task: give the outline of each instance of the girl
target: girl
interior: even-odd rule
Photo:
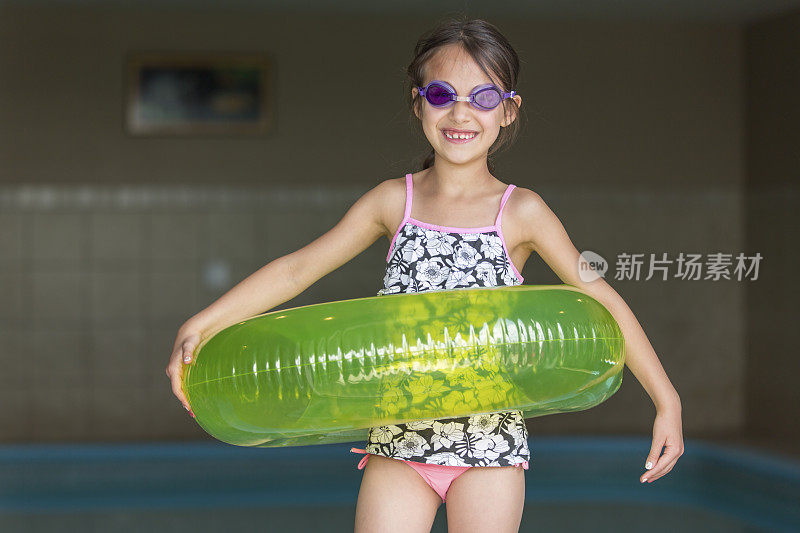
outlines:
[[[310,244],[261,268],[180,327],[166,372],[170,376],[174,395],[190,410],[181,390],[181,364],[188,364],[200,340],[240,320],[263,312],[292,298],[369,247],[381,235],[391,239],[382,294],[517,284],[524,280],[519,273],[532,252],[539,254],[565,284],[578,287],[605,305],[621,326],[626,342],[626,363],[651,397],[657,409],[650,452],[640,482],[651,482],[670,471],[683,451],[680,400],[636,318],[620,296],[600,277],[585,283],[578,274],[579,254],[556,216],[536,192],[501,182],[494,175],[490,155],[512,140],[519,128],[517,117],[523,100],[516,92],[519,69],[518,55],[497,28],[481,20],[450,20],[439,25],[417,43],[414,58],[408,68],[408,102],[432,148],[420,171],[384,181],[358,199],[336,226]],[[527,469],[530,455],[522,412],[513,410],[494,414],[421,421],[371,428],[365,449],[351,449],[366,454],[358,467],[366,465],[356,506],[355,527],[357,532],[384,531],[429,532],[439,506],[446,500],[449,532],[517,531],[521,521],[525,489],[523,468]]]

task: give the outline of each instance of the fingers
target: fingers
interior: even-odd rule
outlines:
[[[199,338],[196,334],[192,334],[187,337],[183,341],[180,345],[178,351],[178,357],[182,360],[184,364],[190,364],[193,358],[193,354],[199,340]]]
[[[664,454],[658,457],[653,462],[653,453],[649,454],[647,460],[654,463],[651,469],[640,477],[640,482],[644,482],[651,483],[671,471],[676,462],[683,452],[682,448],[671,444],[664,445]],[[659,443],[658,450],[659,454],[661,446]]]
[[[643,479],[645,483],[651,483],[671,471],[679,456],[679,454],[675,452],[668,453],[665,453],[659,460],[656,466],[647,474],[646,473]]]
[[[193,351],[190,343],[188,340],[183,342],[180,348],[179,352],[179,356],[182,360],[184,364],[189,364],[191,361]]]
[[[646,459],[645,468],[651,472],[647,472],[640,477],[640,481],[643,482],[651,478],[650,475],[656,466],[661,454],[661,450],[664,444],[665,440],[664,438],[654,438],[652,442],[650,451]]]
[[[191,358],[185,359],[183,357],[186,352],[186,347],[192,346],[190,342],[185,341],[176,347],[171,356],[169,364],[166,370],[166,375],[170,378],[172,391],[182,405],[193,418],[195,417],[187,400],[182,389],[183,365],[191,363]],[[190,348],[188,354],[192,353]]]
[[[193,418],[195,417],[183,392],[181,379],[180,372],[177,372],[171,376],[171,382],[173,394],[177,397],[183,406],[189,413]]]

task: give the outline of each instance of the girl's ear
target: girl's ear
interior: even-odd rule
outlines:
[[[419,92],[417,88],[413,87],[411,92],[412,100],[414,103],[413,107],[415,115],[417,116],[417,118],[421,120],[419,109],[418,100],[413,100],[417,96]]]
[[[506,110],[504,119],[500,126],[506,127],[510,125],[517,117],[517,109],[521,108],[522,98],[518,94],[511,98],[516,102],[517,106],[515,109],[513,106],[508,106],[507,110]]]

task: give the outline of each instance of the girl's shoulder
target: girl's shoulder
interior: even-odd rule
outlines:
[[[563,225],[558,217],[537,192],[523,187],[516,187],[506,203],[505,210],[503,231],[507,240],[513,242],[524,243],[531,249],[535,249],[537,242],[551,241],[554,235],[564,234]]]
[[[372,203],[376,203],[386,207],[399,202],[402,206],[405,200],[406,193],[405,176],[400,177],[383,179],[362,195],[364,198],[369,198]]]
[[[503,231],[507,239],[516,242],[526,242],[532,239],[538,231],[542,221],[547,218],[550,209],[538,193],[525,187],[516,186],[509,197],[504,207],[503,222]]]
[[[364,195],[371,197],[373,203],[378,206],[378,215],[380,222],[386,229],[387,234],[391,235],[393,227],[397,226],[404,214],[406,198],[406,182],[405,175],[395,178],[388,178],[381,181]]]
[[[504,208],[507,213],[513,218],[520,219],[521,223],[525,219],[548,207],[540,195],[531,189],[519,186],[515,187],[508,199]]]
[[[406,193],[406,179],[404,175],[400,177],[384,179],[373,188],[371,192],[380,198],[382,204],[391,211],[393,207],[400,206],[401,212],[405,203]]]

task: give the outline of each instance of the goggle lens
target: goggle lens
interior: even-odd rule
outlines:
[[[449,104],[452,100],[452,92],[447,88],[438,84],[431,84],[425,92],[428,101],[433,105],[439,107]]]
[[[485,89],[480,91],[474,95],[474,101],[480,106],[488,109],[492,109],[500,104],[501,98],[500,94],[496,90],[492,89]]]

